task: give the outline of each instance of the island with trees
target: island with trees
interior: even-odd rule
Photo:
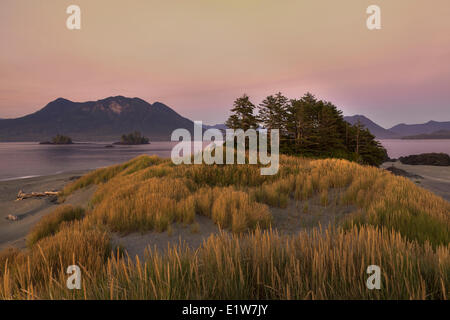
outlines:
[[[40,142],[40,144],[45,145],[64,145],[73,144],[73,142],[71,138],[70,137],[58,134],[54,137],[53,137],[51,141],[48,141]]]
[[[148,144],[150,143],[148,138],[143,136],[140,132],[136,131],[135,132],[128,134],[123,134],[121,137],[121,141],[119,142],[115,142],[114,145],[137,145]]]
[[[375,138],[373,134],[359,122],[353,125],[345,121],[340,110],[330,102],[317,99],[313,94],[307,92],[301,99],[289,99],[280,93],[269,96],[260,103],[257,115],[255,111],[257,107],[251,102],[249,97],[245,95],[235,100],[230,116],[225,125],[232,129],[251,129],[263,128],[269,130],[278,129],[280,133],[280,153],[291,155],[299,155],[308,157],[323,158],[329,157],[346,159],[364,164],[379,166],[388,158],[386,150]]]

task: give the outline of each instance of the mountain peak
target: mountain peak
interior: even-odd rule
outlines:
[[[183,128],[193,131],[193,122],[183,117],[162,102],[149,103],[139,98],[131,98],[119,95],[95,101],[75,102],[62,98],[56,99],[37,112],[17,119],[9,119],[5,124],[3,119],[0,129],[0,136],[3,141],[40,141],[48,139],[58,133],[70,136],[73,140],[95,141],[113,141],[119,139],[122,134],[138,131],[153,140],[169,140],[174,129]]]
[[[63,105],[61,106],[67,105],[73,103],[73,102],[67,99],[60,97],[56,99],[47,104],[47,106],[50,105]]]
[[[364,115],[355,114],[357,115],[349,116],[345,116],[344,119],[349,122],[353,124],[354,123],[355,123],[359,120],[364,122],[368,122],[375,123]]]
[[[353,125],[359,122],[363,125],[374,135],[378,138],[384,139],[395,138],[396,134],[380,126],[365,116],[363,115],[355,115],[353,116],[346,116],[345,115],[344,120]]]
[[[66,102],[73,102],[69,100],[61,97],[58,98],[51,102],[59,102],[57,103]]]
[[[355,117],[360,118],[368,119],[366,116],[358,114],[355,115],[351,117]]]
[[[116,102],[128,102],[133,101],[133,98],[126,97],[121,95],[117,95],[119,96],[112,96],[101,99],[96,101],[96,102],[100,103],[107,102],[115,101]]]

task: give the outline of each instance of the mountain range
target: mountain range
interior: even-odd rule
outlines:
[[[158,102],[151,104],[139,98],[128,98],[121,96],[116,96],[96,101],[76,102],[61,98],[54,100],[37,112],[15,119],[0,119],[0,141],[40,141],[49,139],[57,134],[69,135],[73,140],[82,141],[117,141],[123,134],[138,131],[152,140],[170,140],[171,133],[178,128],[184,128],[193,133],[194,122],[181,116],[165,104]]]
[[[404,124],[404,123],[393,126],[392,128],[386,129],[377,124],[368,118],[362,115],[355,115],[353,116],[345,116],[343,119],[352,124],[359,122],[367,128],[368,128],[370,132],[380,139],[397,139],[401,138],[406,139],[410,137],[414,136],[414,139],[418,139],[417,135],[431,135],[441,139],[443,135],[438,133],[444,131],[450,131],[450,121],[445,122],[429,121],[425,123],[421,124]]]
[[[129,98],[121,96],[115,96],[96,101],[80,102],[74,102],[63,98],[59,98],[49,103],[43,108],[36,112],[16,119],[0,119],[0,142],[13,141],[41,141],[48,140],[58,134],[70,136],[74,141],[114,141],[119,140],[122,134],[138,131],[152,140],[168,141],[174,129],[184,128],[193,133],[194,122],[182,116],[168,106],[160,102],[151,104],[139,98]],[[352,124],[359,122],[366,127],[379,139],[387,139],[410,138],[414,139],[427,138],[441,138],[446,137],[450,128],[450,121],[444,122],[431,121],[421,124],[399,124],[387,130],[363,115],[345,116],[346,121]],[[212,126],[205,125],[203,129],[214,128],[223,130],[227,127],[223,124],[217,124]]]
[[[400,124],[388,129],[382,127],[363,115],[356,115],[352,116],[345,116],[343,119],[353,125],[359,121],[361,125],[369,129],[369,131],[379,139],[450,139],[450,122],[440,122],[432,121],[422,124]],[[205,126],[205,129],[214,128],[224,130],[227,128],[225,124],[217,124],[213,126]]]
[[[384,128],[374,122],[368,118],[362,115],[356,115],[352,116],[345,116],[344,119],[346,121],[353,125],[357,123],[358,121],[364,126],[374,135],[378,138],[381,139],[391,139],[400,138],[401,134],[393,132],[390,130]]]
[[[391,131],[395,133],[401,133],[402,136],[418,135],[423,134],[433,134],[439,131],[446,131],[450,130],[450,121],[444,122],[430,121],[423,124],[410,124],[412,125],[404,124],[399,124],[389,129]]]

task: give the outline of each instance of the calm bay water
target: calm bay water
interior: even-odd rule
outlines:
[[[429,153],[435,152],[438,153],[445,153],[450,154],[450,140],[445,139],[413,140],[389,139],[379,140],[386,149],[390,158],[397,158],[401,156],[406,156],[414,154]]]
[[[40,145],[34,142],[25,142],[23,143],[0,143],[0,180],[48,175],[73,171],[94,169],[124,162],[141,154],[156,155],[163,157],[170,157],[171,151],[176,142],[153,142],[149,145],[129,146],[116,146],[112,148],[105,148],[106,143],[92,143],[56,146],[52,145]],[[450,154],[450,140],[380,140],[387,150],[391,158],[413,154],[429,152],[442,152]]]
[[[155,155],[162,157],[170,157],[172,147],[178,142],[153,142],[148,145],[126,146],[115,146],[112,148],[105,148],[106,143],[91,143],[67,145],[40,145],[35,142],[26,142],[24,143],[0,143],[0,180],[38,176],[55,174],[65,172],[93,169],[112,165],[124,162],[137,156],[142,154]]]

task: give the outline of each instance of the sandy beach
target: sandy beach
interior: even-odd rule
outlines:
[[[21,190],[27,193],[33,192],[54,191],[60,191],[67,184],[84,174],[87,171],[75,171],[54,175],[7,181],[0,181],[0,250],[6,247],[13,246],[19,248],[25,248],[25,237],[28,233],[34,224],[38,222],[41,218],[52,211],[55,207],[59,205],[54,198],[35,198],[16,201],[17,193]],[[74,194],[66,199],[65,203],[82,206],[86,206],[88,201],[95,188],[89,188]],[[17,216],[18,221],[11,221],[7,219],[8,215],[12,215]]]
[[[412,174],[421,176],[422,179],[411,178],[415,183],[419,186],[429,190],[438,195],[442,197],[448,201],[450,201],[450,167],[440,166],[411,165],[404,165],[399,161],[394,162],[385,162],[382,166],[382,168],[387,168],[393,166],[397,168],[405,171]]]

